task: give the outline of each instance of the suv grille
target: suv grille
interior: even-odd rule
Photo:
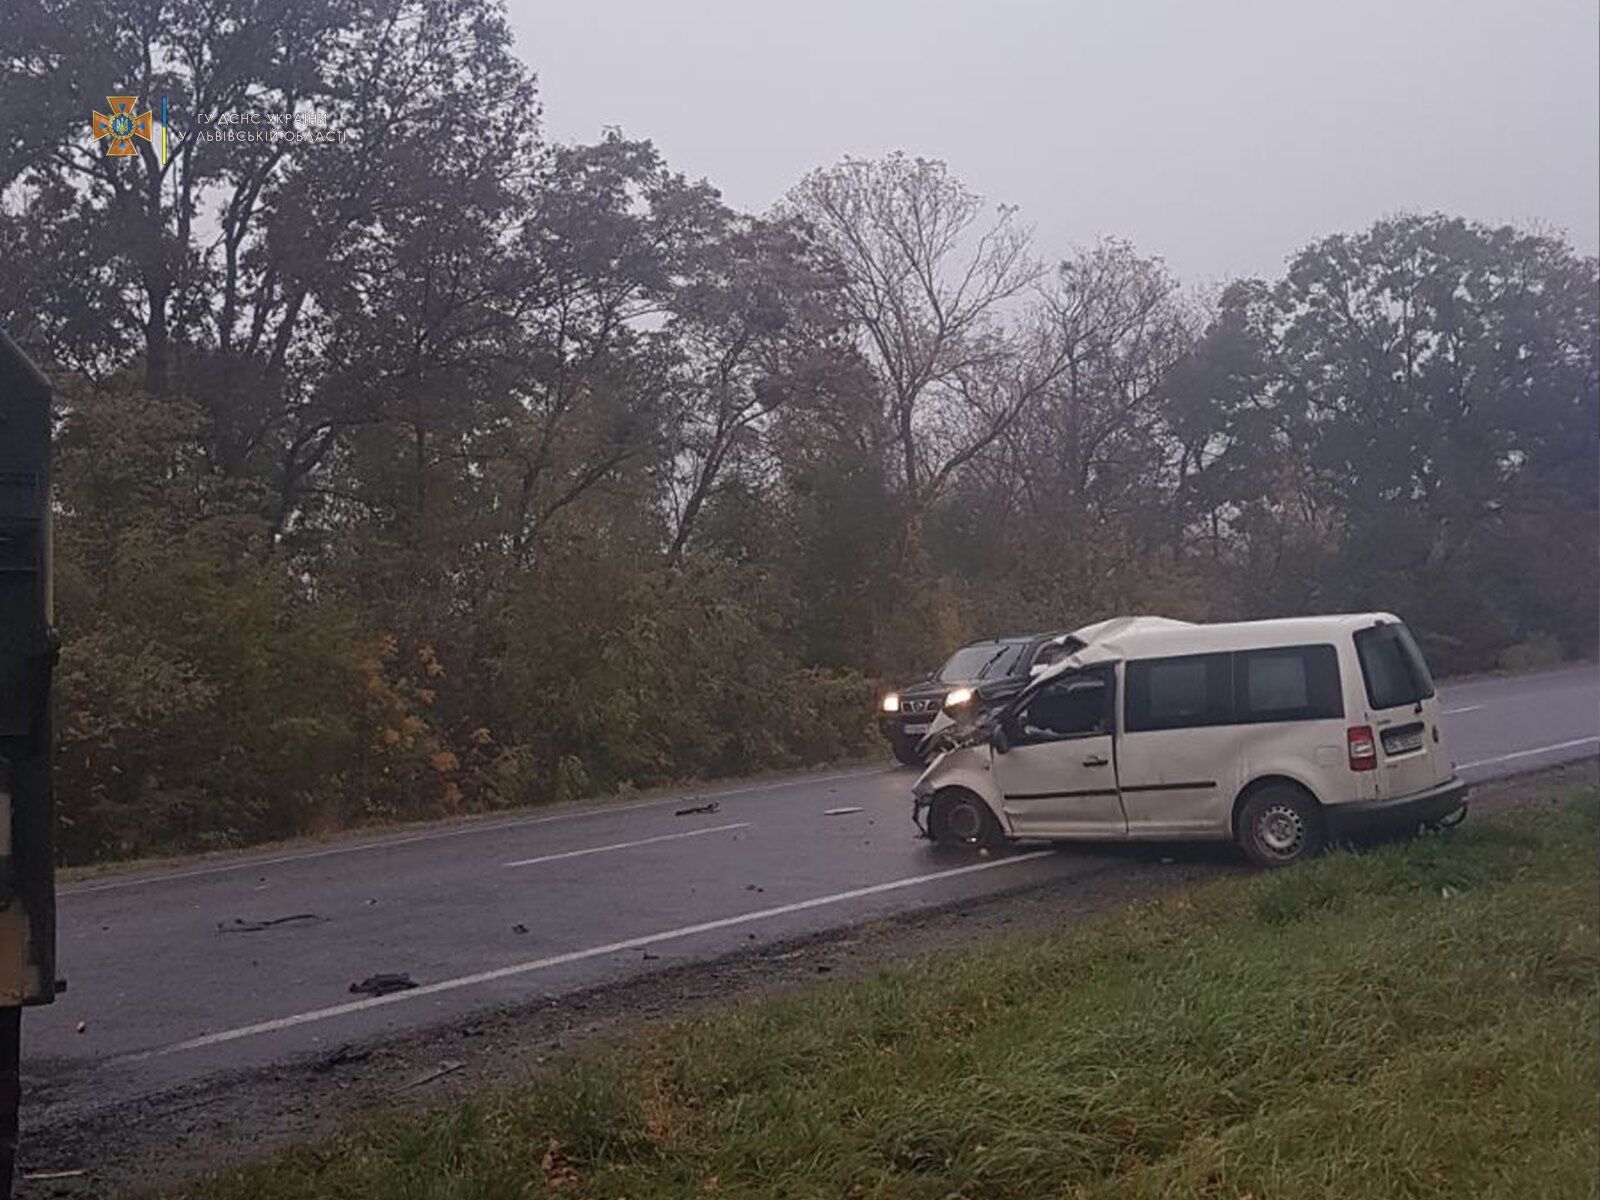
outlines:
[[[903,699],[901,703],[901,712],[911,714],[935,713],[942,707],[942,698],[916,698],[914,699]]]

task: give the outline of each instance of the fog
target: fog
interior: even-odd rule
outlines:
[[[1021,207],[1047,254],[1108,234],[1127,237],[1195,283],[1276,271],[1295,249],[1324,232],[1358,229],[1399,210],[1432,210],[1565,232],[1586,253],[1596,250],[1600,203],[1600,34],[1594,0],[1258,3],[1236,0],[1069,3],[829,0],[783,6],[731,0],[618,0],[602,6],[543,0],[509,0],[520,53],[539,73],[548,135],[561,140],[592,140],[608,125],[654,139],[680,171],[709,178],[740,208],[763,210],[807,170],[847,155],[875,156],[896,148],[946,160],[976,191]]]

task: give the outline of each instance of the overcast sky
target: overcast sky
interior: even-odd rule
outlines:
[[[1048,255],[1106,234],[1127,237],[1195,284],[1278,271],[1287,256],[1316,235],[1358,228],[1395,211],[1439,209],[1488,221],[1561,228],[1587,253],[1596,250],[1600,210],[1600,7],[1592,0],[900,0],[508,0],[521,54],[539,74],[549,137],[591,141],[607,124],[655,141],[678,170],[711,180],[740,209],[763,211],[805,171],[847,155],[874,156],[896,149],[946,160],[971,187],[993,200],[1018,204]]]

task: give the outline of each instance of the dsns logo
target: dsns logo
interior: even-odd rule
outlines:
[[[138,152],[135,142],[136,137],[151,142],[154,125],[153,110],[148,110],[141,114],[135,114],[137,96],[107,96],[111,112],[110,116],[94,110],[91,116],[91,131],[96,140],[109,138],[106,155],[110,157],[136,156]]]

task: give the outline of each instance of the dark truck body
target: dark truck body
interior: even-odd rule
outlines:
[[[926,759],[925,738],[952,690],[970,688],[973,695],[966,711],[977,712],[1018,694],[1027,683],[1036,664],[1058,650],[1065,635],[1059,631],[984,639],[963,645],[932,675],[889,694],[897,699],[897,707],[891,711],[880,705],[877,725],[899,761],[910,766]]]

